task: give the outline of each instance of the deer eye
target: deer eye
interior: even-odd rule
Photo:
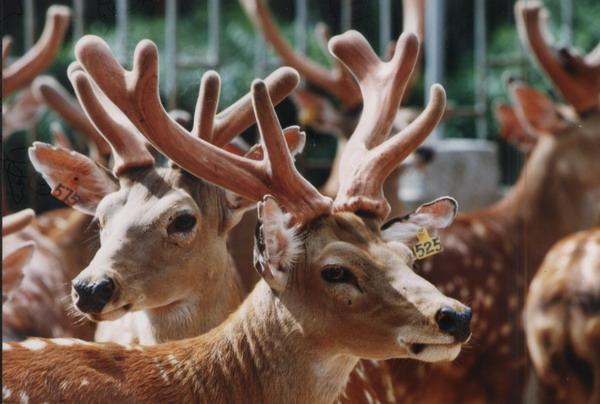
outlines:
[[[195,216],[191,214],[187,213],[186,214],[182,214],[173,219],[171,223],[167,226],[167,233],[170,235],[180,233],[186,233],[191,231],[195,227],[197,220]]]
[[[338,266],[331,266],[333,267],[328,267],[322,270],[321,274],[323,279],[327,282],[332,283],[355,283],[355,278],[352,272],[344,267]]]

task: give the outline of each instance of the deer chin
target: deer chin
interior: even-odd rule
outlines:
[[[408,344],[409,357],[421,361],[428,362],[451,361],[455,359],[459,354],[462,347],[462,343],[457,342],[453,343],[431,344],[416,343]]]
[[[110,321],[115,320],[121,317],[130,311],[132,306],[131,304],[125,304],[118,308],[106,311],[99,313],[86,313],[85,316],[89,319],[96,322],[105,321]]]

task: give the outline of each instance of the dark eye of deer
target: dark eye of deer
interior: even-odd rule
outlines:
[[[345,268],[336,266],[334,267],[328,267],[321,271],[322,278],[327,282],[332,283],[348,283],[353,282],[354,276],[351,271],[350,271]]]
[[[178,233],[186,233],[192,230],[195,226],[197,221],[194,215],[190,214],[183,214],[178,216],[168,225],[167,230],[168,234],[170,235]]]

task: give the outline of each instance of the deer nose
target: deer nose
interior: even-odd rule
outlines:
[[[113,280],[106,277],[92,283],[87,283],[83,281],[75,281],[72,286],[73,287],[75,304],[79,310],[85,313],[100,313],[104,307],[110,300],[113,295],[115,287]]]
[[[460,313],[449,307],[441,307],[436,314],[435,318],[439,328],[442,332],[452,336],[459,342],[465,342],[471,334],[470,329],[470,321],[472,316],[472,312],[470,308],[465,309],[464,311]]]

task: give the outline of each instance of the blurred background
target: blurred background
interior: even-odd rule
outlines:
[[[423,69],[417,76],[416,89],[405,98],[403,105],[421,108],[424,104],[426,91],[433,82],[441,82],[446,89],[452,112],[429,141],[436,152],[436,159],[431,168],[402,176],[401,196],[409,205],[442,193],[457,194],[464,210],[487,205],[501,195],[504,188],[516,180],[523,161],[521,153],[498,137],[498,125],[493,112],[494,103],[507,100],[504,82],[509,75],[526,79],[532,85],[559,99],[519,45],[511,0],[467,0],[457,1],[429,0],[427,7]],[[35,42],[43,29],[46,9],[53,4],[66,4],[73,8],[73,17],[64,47],[47,72],[72,92],[66,73],[67,67],[73,60],[73,47],[78,38],[85,34],[99,35],[107,41],[123,64],[128,65],[138,40],[149,38],[159,45],[161,96],[166,107],[193,111],[201,75],[209,69],[217,70],[222,78],[221,107],[225,107],[247,92],[253,77],[263,77],[280,65],[280,61],[251,22],[237,0],[105,0],[91,1],[11,0],[2,2],[2,35],[10,35],[14,42],[10,59],[17,58]],[[361,31],[380,54],[384,55],[389,41],[397,37],[402,30],[402,4],[400,0],[356,1],[281,0],[268,2],[278,27],[297,51],[326,66],[331,63],[315,30],[319,23],[325,23],[332,35],[351,28]],[[35,174],[27,158],[26,149],[34,139],[50,142],[49,124],[61,118],[47,110],[33,129],[12,135],[3,145],[3,180],[10,212],[31,206],[39,213],[60,205],[39,176]],[[600,2],[596,0],[543,0],[551,15],[550,30],[559,43],[589,50],[600,41]],[[308,135],[307,149],[297,163],[308,178],[318,186],[326,180],[336,149],[336,138],[306,127]],[[287,101],[277,108],[283,125],[298,124],[298,117],[293,102]],[[86,145],[64,124],[71,141],[83,149]],[[256,135],[252,127],[243,137],[253,143]]]

